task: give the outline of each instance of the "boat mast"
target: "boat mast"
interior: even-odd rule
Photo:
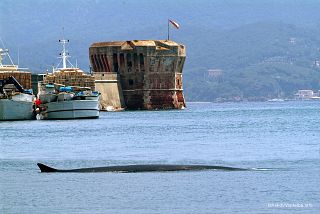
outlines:
[[[0,36],[1,45],[2,43],[2,48],[0,48],[0,67],[4,67],[3,63],[3,59],[4,59],[6,55],[8,57],[13,67],[14,66],[15,66],[12,60],[10,55],[9,54],[9,50],[5,48],[4,42],[3,41],[1,37]]]
[[[67,68],[67,58],[69,58],[70,57],[68,52],[66,50],[66,43],[70,42],[68,41],[70,40],[62,39],[58,41],[60,42],[59,43],[63,44],[62,45],[62,52],[60,53],[60,57],[58,58],[62,58],[63,67],[62,67],[63,69]]]
[[[0,49],[0,67],[4,66],[3,65],[2,62],[3,60],[3,56],[5,55],[5,51],[7,50]]]
[[[1,67],[5,66],[3,64],[3,60],[5,56],[9,56],[8,57],[12,65],[14,65],[12,60],[9,54],[9,53],[8,49],[4,49],[0,48],[0,67]]]

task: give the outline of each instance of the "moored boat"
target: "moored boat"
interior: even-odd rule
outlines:
[[[94,77],[86,74],[78,68],[73,66],[67,59],[69,55],[66,50],[66,43],[70,41],[63,39],[58,41],[62,44],[63,49],[61,53],[62,63],[62,68],[55,69],[53,72],[45,77],[43,82],[39,83],[39,88],[38,99],[43,103],[39,106],[41,110],[40,114],[43,119],[70,119],[93,118],[99,118],[99,101],[100,93],[95,91],[94,90]],[[66,66],[69,63],[71,67]]]
[[[53,88],[57,88],[54,92],[43,94],[38,97],[43,99],[41,101],[42,115],[43,119],[69,119],[92,118],[99,118],[99,99],[100,93],[92,91],[85,88],[71,87],[67,87],[57,85]],[[45,86],[51,88],[50,84]],[[46,98],[47,95],[50,98]],[[65,90],[66,87],[68,90]]]
[[[33,104],[32,99],[31,97],[31,101],[21,101],[17,99],[13,96],[12,99],[0,99],[0,120],[31,120],[33,117]]]
[[[32,94],[32,90],[25,90],[23,86],[19,82],[17,79],[23,80],[23,84],[31,87],[31,72],[26,72],[20,71],[19,67],[13,63],[8,52],[8,50],[0,49],[0,120],[29,120],[33,118],[34,112],[33,105],[34,95]],[[2,63],[5,56],[9,58],[11,62],[11,65],[5,65]]]

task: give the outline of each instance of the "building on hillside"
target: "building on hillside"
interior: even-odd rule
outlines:
[[[303,100],[312,99],[314,97],[314,93],[313,90],[298,90],[298,93],[295,94],[296,98],[299,99]]]

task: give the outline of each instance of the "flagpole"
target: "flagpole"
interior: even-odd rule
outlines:
[[[168,23],[167,30],[167,40],[169,40],[169,20],[168,18],[168,22],[167,25]]]

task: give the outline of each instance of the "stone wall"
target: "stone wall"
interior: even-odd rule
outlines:
[[[185,102],[183,97],[182,74],[183,67],[186,55],[185,47],[172,41],[162,40],[134,40],[132,41],[104,42],[92,44],[89,50],[90,61],[97,84],[102,75],[106,81],[109,78],[107,74],[112,73],[118,75],[121,90],[120,94],[123,95],[123,102],[120,106],[124,106],[130,109],[179,109],[185,107]],[[111,97],[110,95],[101,95],[105,97]],[[102,93],[109,93],[107,89]],[[109,99],[108,103],[113,103]]]

